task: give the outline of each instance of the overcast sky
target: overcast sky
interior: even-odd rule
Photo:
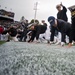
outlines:
[[[56,7],[56,5],[61,3],[62,1],[62,4],[68,8],[70,6],[75,5],[75,0],[0,0],[0,6],[1,4],[0,10],[1,8],[5,9],[5,7],[7,7],[6,10],[11,11],[10,9],[12,9],[13,12],[15,12],[15,20],[18,20],[18,22],[21,18],[23,16],[30,21],[30,20],[34,18],[34,9],[33,11],[34,7],[35,2],[38,2],[37,18],[37,19],[41,21],[42,19],[47,21],[47,18],[51,15],[56,17],[57,12]],[[69,22],[70,20],[70,14],[69,9],[67,15],[68,13]]]

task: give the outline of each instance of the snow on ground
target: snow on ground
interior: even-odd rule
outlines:
[[[52,45],[51,46],[46,44],[38,44],[32,43],[28,44],[30,43],[20,42],[8,42],[0,46],[0,75],[75,75],[75,47],[70,48],[66,48],[58,46]]]

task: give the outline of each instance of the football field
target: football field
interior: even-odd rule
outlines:
[[[37,43],[33,43],[17,42],[8,42],[0,46],[0,75],[75,75],[75,46],[74,46],[70,48],[62,47],[54,45],[50,45],[43,43],[44,44],[39,43],[35,44]]]

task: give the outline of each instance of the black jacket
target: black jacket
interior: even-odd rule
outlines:
[[[10,36],[15,37],[17,35],[17,31],[16,28],[12,28],[14,27],[10,28],[8,32],[10,35]]]
[[[8,34],[12,37],[15,37],[17,35],[17,31],[16,28],[11,27],[11,28],[8,29],[3,32],[3,34],[5,34],[10,33]]]
[[[38,25],[36,26],[35,27],[33,31],[32,30],[32,35],[30,39],[30,42],[32,40],[33,41],[36,36],[36,40],[38,40],[40,34],[46,33],[45,32],[47,28],[47,26],[45,25]]]
[[[72,20],[72,33],[73,37],[72,37],[75,42],[75,17],[73,17]]]
[[[68,21],[67,15],[66,14],[67,10],[65,6],[63,6],[63,9],[57,13],[57,19],[61,19],[65,21]]]
[[[59,30],[57,31],[61,32],[61,41],[64,42],[65,42],[65,38],[67,34],[69,37],[69,42],[73,41],[72,40],[70,34],[71,36],[71,24],[62,20],[58,19],[57,22],[57,27],[53,27],[52,25],[51,30],[51,36],[50,41],[54,41],[54,38],[55,30]]]
[[[72,32],[71,36],[72,34],[72,38],[75,42],[75,6],[70,6],[72,7],[69,7],[70,12],[71,10],[71,17],[72,23],[72,27],[71,34]]]

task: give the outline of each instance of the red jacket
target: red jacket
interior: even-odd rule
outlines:
[[[3,27],[0,26],[0,34],[2,34],[4,30]]]

